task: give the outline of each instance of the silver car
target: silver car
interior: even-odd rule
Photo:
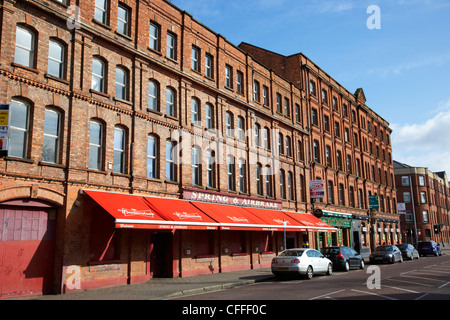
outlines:
[[[298,248],[296,249],[290,249],[282,251],[278,256],[272,259],[271,268],[272,272],[276,277],[280,277],[284,275],[304,275],[307,279],[311,279],[314,274],[321,273],[328,275],[331,275],[333,271],[333,266],[332,262],[318,251],[313,249],[303,248]]]

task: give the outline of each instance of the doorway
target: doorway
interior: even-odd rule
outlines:
[[[172,267],[173,245],[173,237],[172,233],[168,232],[152,232],[150,242],[150,274],[151,278],[168,278],[172,277],[173,273]]]

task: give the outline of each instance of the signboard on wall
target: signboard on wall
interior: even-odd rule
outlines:
[[[325,196],[324,180],[310,180],[310,198],[324,198]]]
[[[379,209],[379,200],[378,195],[369,195],[369,209]]]
[[[398,214],[406,214],[406,207],[405,203],[397,203],[397,208]]]
[[[9,104],[0,104],[0,153],[6,155],[8,148],[8,144],[9,122]]]

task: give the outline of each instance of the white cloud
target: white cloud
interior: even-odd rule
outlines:
[[[394,159],[412,166],[422,167],[426,167],[433,171],[446,171],[450,176],[450,97],[448,100],[440,103],[435,111],[431,112],[433,116],[421,123],[401,125],[397,124],[392,124],[393,134],[392,132],[393,155]]]

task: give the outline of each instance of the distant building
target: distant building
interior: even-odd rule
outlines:
[[[445,242],[446,243],[450,242],[450,184],[448,180],[446,172],[433,172],[426,168],[422,167],[413,167],[406,164],[394,160],[394,168],[397,191],[397,200],[400,206],[405,206],[405,212],[400,215],[401,219],[402,241],[415,244],[419,241],[433,240],[439,243]]]

